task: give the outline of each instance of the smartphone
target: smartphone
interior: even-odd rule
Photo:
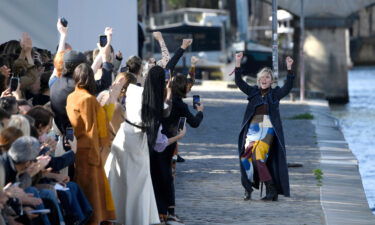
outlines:
[[[101,47],[102,47],[106,46],[107,42],[107,36],[105,35],[100,35],[99,38],[99,43]]]
[[[200,105],[200,96],[198,95],[193,95],[193,105],[194,109],[196,109],[196,105]]]
[[[10,81],[10,87],[12,92],[17,90],[19,83],[19,78],[17,77],[12,77]]]
[[[67,140],[73,141],[74,139],[74,131],[72,127],[68,127],[67,126],[65,135]]]
[[[61,16],[60,21],[62,25],[62,26],[67,27],[68,23],[68,22],[63,16],[62,18]]]
[[[171,74],[169,69],[165,69],[165,80],[167,81],[171,78]]]
[[[186,122],[186,117],[180,117],[179,123],[178,126],[178,131],[183,130],[184,127]]]
[[[46,214],[50,213],[50,209],[37,209],[35,210],[30,210],[26,212],[29,214]]]

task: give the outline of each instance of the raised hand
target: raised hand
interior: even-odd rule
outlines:
[[[22,38],[20,44],[23,51],[27,53],[28,52],[32,53],[31,52],[32,48],[32,40],[28,33],[26,33],[26,32],[22,34]]]
[[[294,60],[289,56],[287,56],[286,59],[287,70],[291,70],[292,68],[292,67]]]
[[[57,30],[59,31],[60,35],[64,35],[65,36],[67,35],[68,27],[64,27],[61,22],[61,18],[59,18],[57,22]]]
[[[183,41],[181,47],[182,49],[186,49],[192,44],[193,40],[191,39],[183,39]]]
[[[243,57],[243,52],[238,52],[240,53],[236,53],[235,56],[235,63],[236,67],[241,67],[241,61]]]
[[[109,27],[106,27],[104,33],[108,38],[109,36],[112,37],[113,32],[113,28]]]
[[[106,27],[104,32],[107,37],[107,44],[103,47],[102,48],[98,42],[97,44],[98,48],[99,48],[100,52],[99,54],[101,55],[103,63],[104,62],[110,62],[111,58],[111,47],[110,47],[112,39],[113,29],[110,27]]]
[[[109,47],[111,44],[112,40],[113,28],[109,27],[106,27],[104,33],[107,37],[107,45],[104,47]]]
[[[191,59],[191,65],[194,66],[195,66],[200,59],[198,57],[194,56],[192,56]]]

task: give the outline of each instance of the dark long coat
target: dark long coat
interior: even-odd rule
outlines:
[[[235,82],[239,89],[248,96],[248,103],[241,127],[238,143],[239,156],[241,156],[244,150],[246,135],[250,122],[254,115],[256,107],[263,104],[268,104],[269,116],[276,135],[272,145],[270,149],[269,156],[267,160],[267,166],[270,172],[279,194],[282,194],[287,197],[290,196],[289,180],[285,146],[283,130],[279,112],[279,101],[289,93],[292,88],[294,79],[295,76],[289,71],[288,72],[286,83],[281,87],[271,88],[269,92],[263,97],[262,97],[259,86],[249,86],[242,78],[242,73],[240,68],[236,68],[235,73]],[[255,170],[253,185],[247,178],[246,173],[240,162],[241,176],[241,180],[242,184],[247,191],[252,191],[252,186],[258,189],[259,187],[259,178]]]

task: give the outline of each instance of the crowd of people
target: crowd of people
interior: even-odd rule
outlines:
[[[161,47],[161,59],[144,59],[134,55],[124,62],[120,50],[116,55],[112,44],[113,29],[109,27],[105,28],[104,34],[106,41],[98,44],[96,49],[82,53],[76,50],[66,42],[68,27],[58,18],[57,27],[60,37],[56,51],[53,55],[47,50],[33,47],[31,37],[24,32],[20,41],[12,40],[0,45],[0,210],[0,225],[34,224],[39,225],[117,224],[136,225],[163,224],[184,224],[175,213],[174,161],[178,152],[178,143],[187,133],[183,120],[193,128],[199,127],[203,119],[203,105],[200,101],[194,104],[195,113],[191,112],[184,100],[195,82],[195,66],[198,60],[195,56],[191,58],[191,67],[188,74],[175,73],[175,66],[193,40],[184,38],[181,45],[171,57],[161,32],[154,32],[153,36]],[[249,100],[241,128],[238,143],[242,186],[245,190],[244,200],[250,200],[252,191],[262,183],[266,185],[265,201],[277,201],[279,194],[290,195],[284,138],[279,111],[279,101],[290,92],[295,75],[291,72],[293,61],[289,56],[286,60],[288,72],[287,80],[283,87],[273,87],[274,79],[271,69],[264,68],[257,74],[257,85],[251,87],[242,79],[241,62],[244,53],[237,53],[235,59],[235,81],[240,90],[246,94]]]
[[[174,71],[176,64],[194,40],[184,38],[181,45],[171,57],[160,32],[154,32],[153,36],[160,45],[162,56],[159,61],[152,58],[146,60],[134,55],[124,62],[120,51],[116,54],[112,45],[112,27],[105,28],[106,43],[99,43],[96,49],[82,53],[66,42],[68,28],[60,18],[56,23],[60,39],[55,53],[33,46],[31,37],[27,33],[23,34],[20,41],[12,40],[0,45],[0,188],[0,225],[39,224],[47,225],[110,224],[116,223],[133,225],[164,224],[184,224],[175,213],[175,193],[173,167],[173,159],[178,153],[178,142],[186,135],[186,126],[179,127],[181,118],[186,118],[186,123],[193,127],[198,127],[203,119],[203,103],[197,103],[194,108],[196,112],[192,113],[184,100],[195,82],[195,65],[199,59],[192,57],[189,74],[181,74]]]

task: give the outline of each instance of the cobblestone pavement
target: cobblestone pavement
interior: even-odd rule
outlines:
[[[288,163],[303,163],[303,168],[289,168],[291,192],[291,198],[279,197],[279,202],[264,202],[260,200],[260,191],[253,192],[252,201],[242,201],[243,191],[240,181],[239,162],[237,152],[237,139],[240,125],[246,105],[246,96],[237,90],[214,90],[206,91],[202,87],[194,90],[191,94],[199,94],[205,107],[204,120],[200,127],[196,129],[188,127],[187,136],[179,143],[180,154],[185,158],[187,162],[177,164],[176,193],[176,213],[188,224],[254,224],[301,225],[324,224],[324,219],[320,201],[320,193],[312,170],[318,168],[320,153],[316,145],[316,137],[313,124],[308,120],[294,120],[288,119],[297,114],[309,112],[308,106],[285,102],[280,106],[286,141]],[[191,105],[192,99],[187,97],[186,102]]]

